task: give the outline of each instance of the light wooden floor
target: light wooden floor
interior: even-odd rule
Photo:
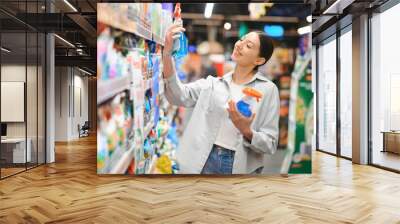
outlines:
[[[25,168],[1,168],[1,175],[2,179],[4,177],[6,177],[11,175],[25,170]]]
[[[96,176],[96,139],[92,137],[68,144],[57,144],[56,156],[57,163],[40,167],[0,181],[0,223],[38,223],[42,222],[57,223],[374,223],[400,223],[400,175],[368,166],[352,165],[350,161],[345,160],[321,153],[315,153],[313,159],[313,175],[296,175],[286,178],[278,176],[256,177],[237,176],[233,177],[152,177]]]
[[[26,169],[25,167],[18,167],[16,168],[1,168],[1,178],[4,178],[11,175],[27,170]],[[37,165],[35,164],[29,164],[27,168],[27,169],[31,169],[35,167]]]

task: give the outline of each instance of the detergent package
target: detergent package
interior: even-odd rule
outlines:
[[[262,96],[262,93],[255,89],[250,87],[245,87],[243,90],[243,94],[244,94],[243,98],[239,101],[237,102],[236,107],[237,105],[237,109],[243,116],[247,117],[251,117],[253,113],[254,109],[254,105],[258,102]]]
[[[188,41],[184,33],[182,31],[179,35],[179,38],[175,39],[173,45],[172,55],[176,58],[181,58],[187,55],[188,53]],[[177,3],[174,12],[174,24],[179,24],[177,25],[183,26],[183,23],[181,17],[181,12],[180,3]]]

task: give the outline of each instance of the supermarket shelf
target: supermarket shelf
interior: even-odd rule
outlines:
[[[112,154],[108,163],[107,166],[108,173],[116,167],[119,163],[121,158],[125,153],[126,151],[120,147],[118,147]]]
[[[127,13],[120,13],[125,11],[123,8],[110,7],[110,4],[100,4],[98,11],[98,21],[113,27],[123,30],[123,31],[135,34],[149,40],[152,40],[152,34],[150,29],[145,27],[146,25],[141,23],[137,23],[135,19],[132,20],[131,18],[139,17],[137,10],[136,12],[130,11],[131,14],[128,18]],[[121,4],[120,7],[124,5]]]
[[[146,138],[149,134],[151,130],[152,130],[154,125],[154,121],[152,119],[146,126],[144,129],[144,133],[143,137]]]
[[[164,86],[164,83],[162,82],[160,82],[159,87],[159,95],[165,94],[164,93],[164,88],[165,90]]]
[[[142,24],[138,24],[136,31],[136,33],[135,34],[140,36],[146,39],[151,40],[152,40],[152,32]]]
[[[168,133],[168,132],[164,135],[162,137],[161,135],[157,144],[158,149],[159,148],[164,144],[166,137]]]
[[[172,127],[173,120],[175,113],[177,109],[176,107],[173,111],[173,113],[170,113],[167,118],[168,119],[167,123],[168,121],[168,126],[171,127]],[[167,134],[164,134],[166,135],[162,137],[162,142],[160,146],[165,143],[169,130],[168,130]]]
[[[114,167],[111,171],[110,173],[113,174],[124,174],[127,169],[128,169],[129,165],[132,160],[134,156],[134,148],[133,146],[130,150],[125,152],[121,157],[121,158]]]
[[[154,41],[159,44],[162,45],[164,45],[164,40],[163,42],[162,38],[157,35],[156,35],[153,33],[152,37],[153,35],[153,41]]]
[[[146,170],[146,174],[156,174],[154,173],[155,169],[155,165],[157,164],[155,164],[158,157],[156,156],[158,155],[153,155],[152,159],[151,159],[149,167],[147,171]]]
[[[97,104],[100,104],[107,100],[113,96],[123,91],[124,90],[129,89],[130,85],[130,77],[128,76],[124,76],[122,77],[105,81],[99,80],[98,85]]]
[[[152,79],[148,79],[144,81],[144,88],[145,92],[149,89],[151,88],[152,84]]]
[[[156,56],[161,58],[162,56],[162,54],[160,53],[150,53],[151,56]]]

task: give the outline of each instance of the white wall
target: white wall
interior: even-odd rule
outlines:
[[[75,107],[74,108],[75,114],[74,112],[74,117],[72,127],[72,135],[74,136],[78,136],[78,130],[77,128],[78,124],[83,125],[85,121],[88,121],[88,79],[87,77],[83,77],[81,76],[82,74],[79,70],[75,70],[74,81],[74,97],[73,95]],[[77,74],[77,71],[79,75],[75,75]]]
[[[25,79],[26,69],[25,65],[20,65],[16,64],[14,65],[2,65],[1,68],[1,81],[19,81],[23,82],[27,81]],[[7,136],[10,137],[25,137],[25,123],[23,122],[13,122],[11,123],[7,123]],[[7,110],[7,108],[1,108],[1,110]],[[30,70],[29,66],[27,70]]]
[[[26,82],[25,77],[26,73],[26,69],[25,65],[11,64],[9,65],[2,65],[1,68],[1,81],[11,81]],[[7,136],[10,137],[25,137],[25,123],[27,122],[9,122],[11,123],[7,123]],[[29,75],[34,70],[35,74],[36,72],[36,68],[32,66],[28,66],[27,69]],[[36,88],[34,92],[35,93],[27,93],[28,98],[32,98],[32,96],[36,96]],[[33,115],[28,113],[27,115],[28,117],[28,121],[32,121],[33,117],[30,116]],[[27,99],[28,103],[32,101],[32,99]],[[7,110],[7,108],[1,108],[1,110]],[[35,113],[34,117],[36,120],[36,115]],[[31,128],[31,125],[27,126]]]
[[[21,82],[25,82],[27,94],[26,101],[26,107],[23,105],[22,112],[24,113],[26,109],[27,120],[24,122],[7,122],[7,137],[14,138],[25,138],[25,134],[30,139],[31,147],[32,162],[36,162],[36,159],[39,158],[39,163],[44,163],[45,144],[44,133],[45,135],[44,127],[45,123],[44,112],[44,93],[45,93],[43,80],[44,76],[42,72],[42,67],[39,67],[22,64],[5,64],[1,66],[1,81]],[[1,108],[2,111],[6,110],[10,110],[10,108]],[[37,157],[37,152],[40,155]],[[27,76],[27,82],[25,79]],[[7,97],[6,95],[1,97]]]
[[[67,67],[56,67],[56,86],[55,103],[56,111],[55,115],[56,119],[56,132],[55,141],[70,141],[79,138],[78,128],[78,124],[83,125],[88,119],[88,78],[83,76],[84,74],[75,68]],[[80,114],[80,109],[82,110]]]
[[[68,109],[69,106],[68,101],[69,99],[68,94],[69,80],[68,71],[68,67],[56,67],[55,70],[55,128],[55,141],[68,141],[68,116],[69,118]]]

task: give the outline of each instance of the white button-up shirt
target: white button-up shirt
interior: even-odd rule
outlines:
[[[193,108],[193,113],[186,127],[176,152],[176,158],[180,167],[179,174],[200,174],[215,142],[221,125],[221,118],[226,111],[225,105],[229,98],[229,84],[232,79],[232,72],[218,78],[210,76],[206,79],[201,79],[191,83],[186,84],[182,84],[175,74],[165,80],[165,93],[166,97],[170,103],[175,105]],[[252,79],[244,85],[252,87],[263,93],[262,97],[256,112],[256,116],[251,125],[253,136],[251,142],[247,141],[240,133],[237,139],[232,139],[235,146],[235,155],[233,169],[233,174],[244,174],[251,173],[258,168],[263,166],[265,157],[276,152],[279,134],[279,110],[280,104],[278,88],[269,80],[260,73],[256,73]]]

